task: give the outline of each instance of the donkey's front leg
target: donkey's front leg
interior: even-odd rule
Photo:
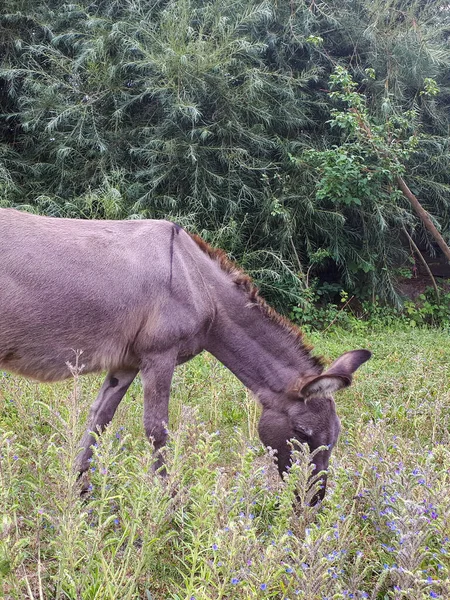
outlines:
[[[144,426],[147,437],[154,447],[156,461],[154,465],[155,470],[159,469],[164,463],[161,449],[165,444],[167,437],[168,410],[171,382],[174,370],[176,364],[177,352],[173,351],[169,351],[161,354],[149,356],[143,363],[141,367],[141,374],[144,390]]]
[[[81,442],[82,452],[78,459],[78,469],[80,474],[86,471],[89,466],[89,460],[92,455],[92,446],[95,441],[92,432],[96,433],[100,432],[109,424],[113,417],[119,404],[126,392],[128,388],[138,373],[137,369],[131,370],[120,370],[108,372],[107,376],[91,409],[89,419],[88,426]]]

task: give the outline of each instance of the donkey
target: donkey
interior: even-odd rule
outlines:
[[[93,221],[42,217],[10,209],[0,209],[0,368],[44,382],[68,379],[74,348],[83,350],[84,373],[107,371],[107,376],[91,409],[87,429],[82,440],[78,466],[80,474],[88,469],[94,438],[91,432],[100,432],[111,421],[120,402],[139,371],[144,387],[144,428],[156,452],[156,469],[163,464],[161,450],[166,441],[170,387],[175,367],[206,349],[238,377],[254,394],[262,405],[259,434],[263,443],[277,451],[278,468],[281,475],[288,469],[291,461],[289,439],[307,443],[311,451],[323,446],[313,460],[316,473],[327,470],[331,451],[338,438],[340,426],[332,393],[351,384],[353,372],[372,355],[368,350],[354,350],[341,355],[325,372],[321,359],[312,356],[310,347],[305,345],[300,330],[266,304],[249,278],[219,250],[213,249],[200,238],[165,220]],[[324,497],[327,476],[323,473],[322,488],[314,502]]]

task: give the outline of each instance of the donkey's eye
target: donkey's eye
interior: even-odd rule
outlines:
[[[307,432],[303,429],[294,429],[295,436],[301,440],[307,441],[310,437]]]

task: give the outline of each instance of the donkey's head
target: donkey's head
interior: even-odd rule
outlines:
[[[331,451],[337,441],[341,427],[332,394],[337,391],[350,385],[352,381],[352,376],[358,367],[370,358],[371,354],[368,350],[354,350],[344,354],[335,361],[326,372],[316,375],[305,376],[297,381],[294,387],[280,403],[271,403],[264,406],[259,425],[259,434],[263,443],[277,451],[278,468],[281,476],[291,464],[291,448],[287,441],[294,438],[302,443],[307,443],[311,452],[322,446],[328,447],[316,453],[313,461],[316,473],[327,470]],[[326,473],[322,477],[322,488],[313,499],[312,504],[316,503],[324,497],[326,485]]]

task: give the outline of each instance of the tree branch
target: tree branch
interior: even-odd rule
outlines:
[[[426,210],[422,206],[417,198],[411,191],[401,176],[397,176],[397,183],[399,188],[407,199],[409,200],[413,208],[426,228],[431,234],[449,262],[450,264],[450,249],[442,236],[435,226]]]

